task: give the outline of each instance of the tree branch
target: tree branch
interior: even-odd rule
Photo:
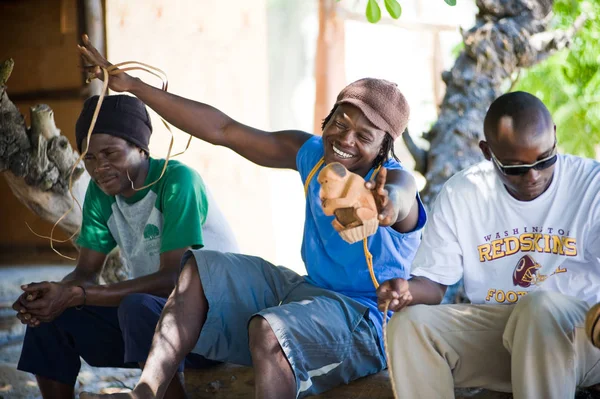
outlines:
[[[11,57],[1,63],[0,66],[0,87],[5,86],[12,72],[14,65],[14,61]]]
[[[540,62],[544,60],[557,51],[561,50],[569,46],[572,40],[588,19],[588,15],[584,13],[577,17],[572,26],[566,30],[547,31],[532,35],[530,41],[532,48],[536,50],[537,54],[532,63],[526,63],[521,66],[527,67]]]
[[[0,64],[0,171],[14,195],[35,214],[53,224],[73,206],[72,210],[61,220],[59,227],[70,236],[79,229],[82,219],[82,212],[74,203],[68,188],[70,175],[73,169],[72,184],[72,193],[82,205],[90,177],[81,163],[73,170],[79,156],[72,148],[67,137],[63,136],[55,123],[53,110],[47,105],[41,104],[30,108],[31,127],[27,128],[25,121],[18,109],[8,96],[5,84],[10,76],[14,63],[11,58]],[[108,257],[102,272],[103,282],[115,282],[128,278],[128,268],[119,250],[115,249]]]
[[[416,144],[410,135],[407,128],[402,135],[402,139],[415,162],[415,170],[424,175],[426,174],[427,170],[427,159],[428,155],[427,151],[422,148]]]

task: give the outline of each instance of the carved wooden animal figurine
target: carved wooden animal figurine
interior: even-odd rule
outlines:
[[[370,190],[365,187],[365,180],[360,176],[348,171],[341,163],[332,163],[325,166],[319,174],[317,180],[321,184],[320,195],[325,215],[336,215],[332,225],[348,243],[353,243],[359,241],[375,233],[378,227],[377,208],[373,195]]]

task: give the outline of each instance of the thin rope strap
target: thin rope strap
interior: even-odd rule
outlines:
[[[321,158],[313,168],[310,172],[305,182],[304,187],[305,196],[307,196],[308,192],[308,188],[311,181],[314,176],[324,162],[324,158]]]
[[[397,392],[394,379],[392,366],[387,339],[387,317],[390,301],[387,301],[384,308],[382,322],[382,327],[384,343],[384,349],[386,356],[386,360],[388,368],[388,374],[394,398],[398,398]],[[365,236],[363,240],[363,249],[371,278],[374,286],[377,290],[380,285],[375,276],[373,264],[373,257],[368,248],[368,240]],[[371,178],[373,180],[381,168],[381,165],[375,169]]]
[[[386,301],[382,321],[382,327],[384,343],[384,350],[386,355],[386,359],[388,368],[388,373],[391,384],[392,389],[394,398],[398,398],[397,392],[394,379],[392,366],[387,339],[387,316],[389,308],[390,301]],[[376,278],[374,271],[373,264],[373,257],[368,248],[367,238],[363,238],[363,248],[366,260],[369,270],[372,281],[376,289],[378,289],[380,285]]]
[[[72,192],[73,178],[73,174],[75,170],[87,153],[89,146],[91,135],[96,123],[102,103],[106,95],[108,88],[109,75],[114,75],[126,72],[132,70],[142,70],[162,79],[162,90],[167,91],[168,85],[168,81],[166,73],[158,68],[136,61],[128,61],[106,67],[100,67],[103,74],[103,89],[99,96],[98,101],[88,131],[86,139],[86,147],[73,166],[70,172],[69,179],[69,190],[72,200],[70,208],[54,223],[49,236],[41,235],[37,233],[26,223],[30,231],[36,236],[50,240],[51,249],[59,255],[70,260],[77,260],[74,258],[64,255],[54,248],[54,242],[63,243],[71,240],[81,231],[81,226],[68,238],[64,240],[58,240],[53,237],[56,227],[74,208],[75,202],[81,211],[82,207],[80,203]],[[136,189],[127,170],[127,176],[131,184],[132,189],[136,191],[143,190],[157,183],[163,176],[166,171],[171,154],[174,141],[174,136],[172,130],[165,120],[161,116],[161,121],[169,132],[171,136],[169,147],[165,162],[159,177],[154,181]],[[185,148],[182,152],[173,155],[173,157],[185,153],[189,147],[192,139],[191,135]],[[94,74],[89,74],[87,82],[93,79],[98,77]],[[125,66],[129,67],[119,69],[119,68]]]
[[[387,317],[390,301],[386,301],[382,321],[382,327],[384,343],[384,348],[388,370],[388,373],[394,398],[398,398],[397,392],[393,376],[393,372],[387,340]],[[373,257],[368,248],[368,241],[366,237],[363,240],[363,250],[370,275],[375,289],[378,289],[380,285],[375,275],[373,265]],[[324,158],[321,158],[313,168],[309,174],[304,185],[305,197],[308,193],[308,187],[310,182],[320,167],[324,162]],[[374,170],[371,180],[373,180],[381,168],[381,165]]]

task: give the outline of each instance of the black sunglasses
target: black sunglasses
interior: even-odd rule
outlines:
[[[556,143],[552,149],[553,154],[532,164],[524,165],[521,164],[517,165],[503,165],[496,157],[490,149],[490,154],[492,159],[498,168],[503,174],[508,175],[515,176],[520,175],[524,175],[532,169],[539,170],[543,170],[548,168],[555,164],[559,155],[555,152],[556,148]]]

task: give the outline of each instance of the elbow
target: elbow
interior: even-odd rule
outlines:
[[[428,279],[424,277],[420,277],[428,286],[427,289],[428,293],[427,298],[427,304],[432,305],[437,305],[441,303],[444,298],[446,292],[447,286],[441,284]]]
[[[229,139],[233,133],[235,134],[236,127],[240,124],[227,116],[217,129],[217,131],[214,137],[212,144],[219,146],[223,146],[231,149],[231,142]]]
[[[398,213],[397,222],[401,222],[405,220],[410,215],[411,211],[416,204],[416,199],[415,202],[410,205],[407,204],[403,206],[401,206]]]
[[[446,290],[447,290],[447,286],[439,284],[437,284],[438,292],[438,294],[435,299],[436,302],[433,304],[441,304],[445,296]]]
[[[413,209],[418,209],[417,192],[416,182],[411,177],[410,184],[398,187],[389,186],[387,187],[392,202],[398,204],[398,214],[397,221],[402,221],[408,217]]]

